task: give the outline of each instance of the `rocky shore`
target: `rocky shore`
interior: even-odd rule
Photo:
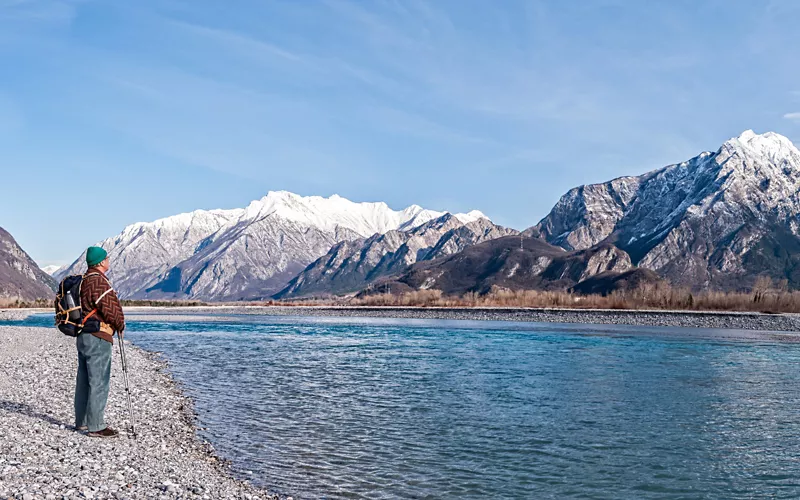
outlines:
[[[25,319],[32,314],[44,312],[50,312],[50,310],[40,309],[0,309],[0,321],[19,321]]]
[[[132,319],[172,321],[183,321],[200,317],[211,320],[218,316],[237,315],[339,317],[358,317],[500,321],[559,323],[606,324],[619,325],[730,329],[793,332],[800,332],[800,316],[792,314],[769,314],[757,313],[633,310],[549,309],[515,308],[360,307],[263,306],[216,306],[210,307],[175,308],[142,307],[125,309]]]
[[[74,430],[72,402],[77,361],[74,340],[60,334],[54,329],[0,326],[0,499],[50,499],[91,498],[102,499],[199,498],[208,499],[231,498],[257,499],[279,498],[232,477],[225,463],[216,458],[210,445],[197,439],[192,420],[192,402],[184,396],[166,371],[166,364],[155,355],[145,352],[126,343],[138,436],[134,441],[127,433],[128,415],[118,349],[115,345],[110,396],[105,422],[122,432],[117,439],[90,438]]]

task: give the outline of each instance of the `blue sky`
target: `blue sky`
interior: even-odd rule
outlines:
[[[597,1],[375,0],[366,1],[172,0],[0,0],[0,222],[41,265],[71,261],[86,246],[120,231],[125,225],[201,208],[238,208],[272,190],[289,190],[303,195],[336,193],[356,201],[381,200],[398,209],[414,203],[433,209],[460,211],[479,208],[499,223],[522,229],[536,223],[569,187],[637,173],[687,159],[747,129],[777,131],[800,143],[800,29],[800,1]]]

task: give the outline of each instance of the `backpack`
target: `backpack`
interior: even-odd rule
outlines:
[[[79,275],[73,275],[65,278],[61,281],[56,298],[56,311],[55,322],[58,329],[64,334],[71,337],[76,337],[83,333],[97,333],[100,329],[100,321],[96,318],[97,308],[86,314],[82,310],[80,295],[82,281],[85,276]]]

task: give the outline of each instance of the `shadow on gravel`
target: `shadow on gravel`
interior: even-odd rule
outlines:
[[[0,400],[0,410],[14,413],[42,420],[51,424],[61,426],[63,425],[66,428],[72,428],[73,426],[60,421],[52,416],[39,412],[29,405],[6,400]]]

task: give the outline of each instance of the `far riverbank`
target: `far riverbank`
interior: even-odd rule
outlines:
[[[606,324],[620,325],[731,329],[796,332],[800,330],[800,317],[792,314],[769,314],[745,312],[700,312],[644,310],[562,309],[506,308],[449,308],[427,307],[362,307],[308,306],[240,306],[222,305],[218,306],[184,307],[143,307],[127,308],[126,312],[132,319],[174,321],[185,321],[187,317],[231,315],[335,317],[365,317],[372,318],[427,319],[559,323]]]
[[[221,316],[240,315],[273,317],[284,316],[421,319],[426,320],[439,319],[452,320],[598,324],[655,327],[678,327],[800,332],[800,314],[770,314],[750,312],[727,312],[648,310],[586,309],[556,308],[517,308],[491,307],[479,308],[457,307],[333,306],[266,306],[214,305],[189,307],[162,307],[148,306],[126,307],[125,312],[129,319],[167,321],[186,321],[205,316],[210,320]],[[0,320],[22,320],[33,314],[49,314],[51,309],[1,309]]]

